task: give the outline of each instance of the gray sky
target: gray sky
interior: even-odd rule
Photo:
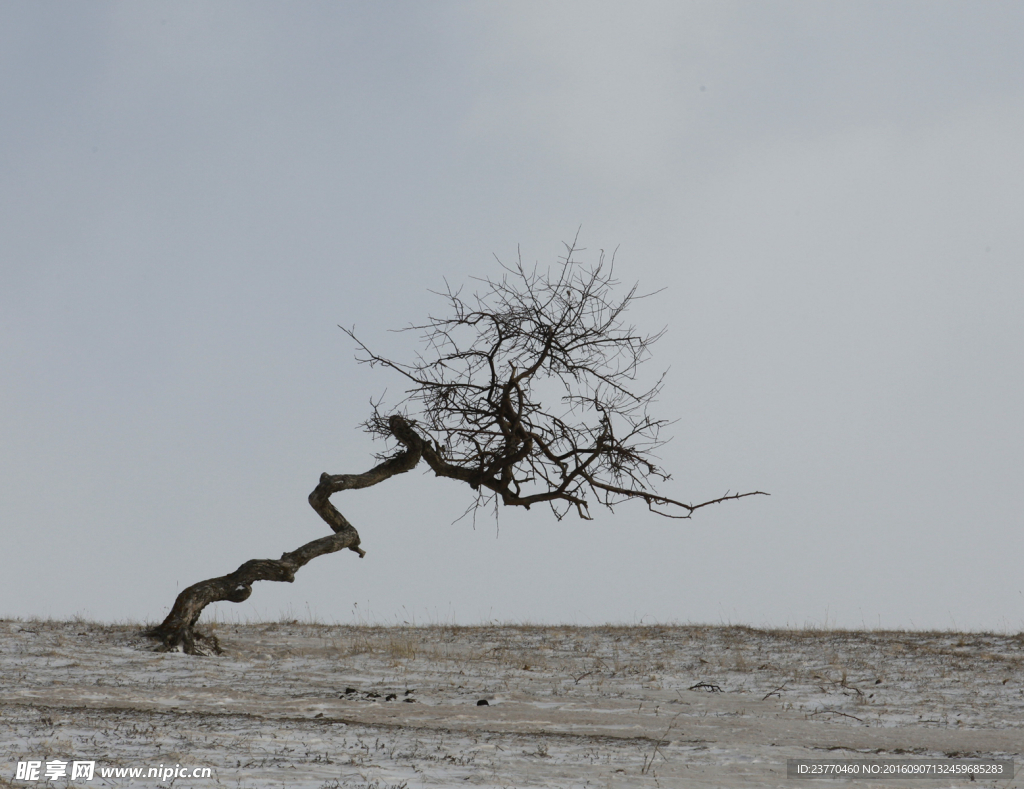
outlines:
[[[679,418],[661,460],[675,477],[662,492],[692,502],[751,488],[773,493],[700,511],[691,522],[659,519],[637,503],[580,523],[538,511],[454,524],[470,492],[419,471],[333,500],[361,532],[366,559],[348,553],[316,559],[291,585],[262,583],[243,605],[218,604],[218,617],[315,616],[326,621],[724,622],[779,626],[1023,629],[1024,321],[1024,6],[1019,3],[668,3],[0,3],[0,525],[4,543],[0,615],[159,620],[183,586],[295,548],[327,531],[305,500],[320,474],[366,471],[374,446],[357,428],[373,395],[402,388],[388,372],[357,366],[341,323],[387,354],[411,355],[410,337],[387,333],[444,306],[429,290],[496,272],[495,256],[552,264],[580,225],[587,258],[617,246],[619,277],[662,292],[631,316],[644,329],[668,328],[651,365],[670,369],[658,415]]]

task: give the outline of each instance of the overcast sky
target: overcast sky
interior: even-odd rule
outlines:
[[[642,329],[667,329],[651,367],[670,370],[657,415],[678,420],[661,460],[674,477],[661,492],[689,502],[754,488],[772,493],[699,511],[691,521],[658,519],[640,503],[562,523],[540,510],[457,524],[471,491],[418,469],[374,488],[333,497],[361,533],[366,558],[347,552],[316,559],[290,584],[259,583],[243,605],[219,604],[205,616],[391,622],[700,622],[779,626],[1024,629],[1024,534],[1024,3],[694,3],[668,2],[4,3],[0,13],[0,615],[160,620],[182,588],[256,558],[274,558],[328,531],[305,500],[321,474],[367,471],[377,448],[358,428],[372,395],[403,388],[389,372],[357,365],[342,323],[384,353],[411,358],[412,338],[387,332],[444,308],[430,290],[497,272],[494,256],[552,265],[580,226],[585,261],[616,247],[619,278],[664,291],[630,316]]]

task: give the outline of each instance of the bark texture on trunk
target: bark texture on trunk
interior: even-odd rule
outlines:
[[[363,474],[321,475],[319,483],[309,496],[309,503],[335,533],[312,541],[293,551],[284,553],[279,560],[257,559],[247,561],[230,574],[193,584],[179,594],[170,612],[161,624],[147,631],[146,635],[161,642],[158,649],[165,651],[180,650],[193,655],[220,653],[221,648],[215,636],[202,634],[195,628],[205,606],[218,601],[243,602],[251,596],[253,583],[257,581],[293,582],[297,571],[314,558],[348,548],[363,557],[366,553],[360,547],[360,536],[354,527],[330,502],[331,494],[345,490],[369,487],[412,469],[421,459],[423,441],[411,430],[400,430],[402,436],[397,436],[407,449]]]

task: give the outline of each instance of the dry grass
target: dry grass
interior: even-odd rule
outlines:
[[[810,744],[830,743],[849,755],[897,748],[913,754],[1006,752],[1024,742],[1024,639],[1019,635],[950,632],[779,630],[733,627],[643,625],[582,627],[522,625],[334,625],[293,617],[270,623],[211,622],[227,654],[213,659],[152,653],[137,624],[0,620],[0,712],[11,734],[4,745],[7,761],[48,749],[47,754],[72,756],[88,741],[106,758],[139,763],[155,753],[218,767],[222,785],[268,787],[283,773],[320,776],[288,785],[323,789],[409,785],[568,786],[585,782],[608,787],[686,785],[681,771],[697,765],[712,786],[757,786],[776,781],[770,765],[818,753]],[[792,731],[809,731],[808,744],[793,739]],[[476,701],[484,697],[492,704],[477,711]]]

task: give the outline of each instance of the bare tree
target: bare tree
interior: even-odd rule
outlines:
[[[387,445],[376,467],[362,474],[322,475],[308,501],[335,533],[311,542],[277,560],[250,560],[231,574],[196,584],[182,591],[164,622],[148,632],[165,649],[181,649],[192,654],[220,650],[217,642],[194,629],[204,607],[221,599],[239,603],[249,597],[254,580],[293,581],[295,572],[316,556],[348,548],[363,556],[358,532],[329,501],[334,492],[372,486],[415,467],[422,458],[437,476],[465,482],[475,494],[467,513],[482,507],[548,505],[560,520],[569,510],[588,520],[590,498],[609,508],[634,498],[645,502],[650,510],[666,517],[688,518],[699,508],[764,492],[727,494],[701,503],[686,503],[660,494],[654,486],[671,478],[654,462],[667,422],[648,413],[662,388],[664,376],[642,387],[637,374],[662,333],[644,335],[623,320],[627,308],[641,297],[635,286],[617,297],[613,261],[602,256],[591,268],[574,259],[579,250],[574,241],[554,271],[525,267],[520,259],[502,267],[501,278],[478,280],[482,288],[472,296],[447,288],[448,315],[402,329],[419,333],[425,345],[414,361],[405,364],[375,353],[350,330],[343,329],[358,345],[360,362],[392,369],[407,381],[406,397],[387,414],[377,400],[364,427]]]

